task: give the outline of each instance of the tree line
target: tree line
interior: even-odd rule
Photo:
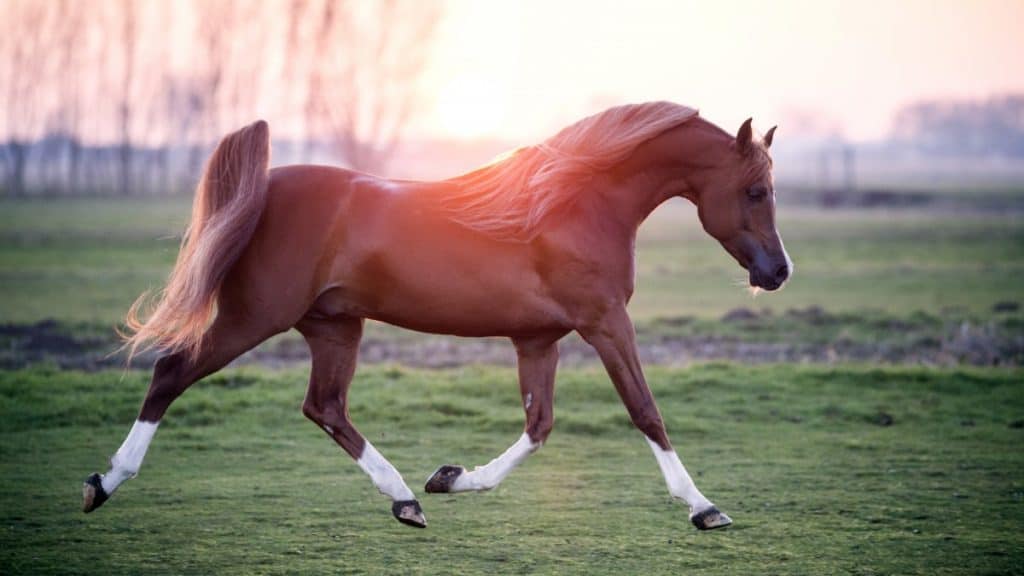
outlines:
[[[899,112],[894,120],[893,135],[895,140],[917,149],[926,154],[942,156],[1018,158],[1024,158],[1024,94],[1011,94],[980,100],[946,101],[942,100],[922,101],[906,107]]]
[[[389,160],[416,105],[419,85],[439,16],[438,3],[409,0],[263,0],[257,3],[244,0],[4,0],[0,7],[0,185],[6,195],[51,194],[158,194],[188,189],[218,137],[262,115],[272,122],[288,157],[300,161],[317,158],[368,171],[381,171]]]

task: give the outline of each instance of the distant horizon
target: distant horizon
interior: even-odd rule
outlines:
[[[1012,64],[1024,54],[1024,36],[1018,33],[1024,18],[1024,2],[988,0],[969,2],[915,0],[894,3],[788,0],[766,3],[738,0],[719,2],[649,0],[629,3],[568,0],[550,3],[533,0],[506,5],[456,0],[449,1],[425,84],[436,87],[435,112],[413,120],[415,132],[449,131],[467,135],[496,134],[519,138],[535,137],[612,104],[665,98],[700,109],[703,116],[730,131],[751,115],[762,130],[776,124],[789,124],[790,132],[833,131],[855,141],[884,139],[896,112],[912,102],[936,99],[979,99],[1024,91],[1024,67]],[[475,129],[470,122],[477,116],[488,124]],[[473,95],[490,100],[472,107]]]
[[[566,125],[615,104],[666,99],[700,109],[702,116],[731,132],[748,116],[759,131],[781,124],[780,139],[835,135],[854,142],[880,141],[889,135],[896,112],[912,103],[931,100],[981,100],[1024,91],[1024,37],[1018,30],[1024,19],[1024,2],[1009,0],[907,0],[896,3],[786,0],[764,4],[750,0],[640,0],[633,2],[570,0],[505,3],[449,0],[435,4],[399,0],[399,9],[377,25],[392,35],[392,25],[416,26],[418,6],[438,6],[440,17],[430,39],[401,54],[402,60],[423,60],[413,108],[404,119],[403,138],[528,143],[540,141]],[[217,3],[135,3],[140,49],[133,57],[136,76],[125,93],[142,105],[193,91],[210,106],[226,107],[216,122],[186,124],[189,138],[213,139],[215,133],[259,117],[268,120],[280,137],[322,136],[323,127],[305,122],[301,92],[292,94],[287,48],[291,2],[269,0],[244,9],[235,6],[222,24],[229,43],[221,52],[204,52],[203,10]],[[81,85],[76,111],[83,119],[74,132],[90,143],[115,142],[126,133],[118,127],[118,94],[124,92],[125,51],[118,34],[125,2],[78,5],[77,9],[91,19],[75,49],[86,55],[73,70]],[[66,108],[64,79],[51,75],[9,95],[8,117],[0,117],[0,138],[52,131]],[[133,142],[165,141],[179,128],[152,124],[170,120],[150,110],[131,131]],[[226,99],[200,83],[211,60],[232,76]],[[19,47],[55,59],[58,47],[45,39]],[[12,15],[13,32],[26,8],[49,5],[12,2],[0,10]],[[292,47],[317,54],[309,28]],[[345,99],[342,91],[325,90],[328,108]],[[11,57],[17,45],[0,38],[0,55]],[[18,107],[34,108],[34,121],[18,119]],[[230,106],[241,91],[248,91],[245,108]],[[237,51],[248,42],[261,46],[261,53]],[[165,85],[142,76],[159,73],[171,83]],[[305,21],[314,27],[320,15],[311,11]],[[50,27],[62,17],[51,14],[43,23]],[[363,102],[380,98],[370,90]],[[313,55],[313,69],[325,65]],[[54,68],[48,60],[35,68]],[[355,5],[365,11],[372,2]]]

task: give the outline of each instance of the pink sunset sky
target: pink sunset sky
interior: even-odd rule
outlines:
[[[424,98],[411,128],[413,133],[471,138],[483,136],[532,141],[587,113],[617,102],[668,99],[698,107],[704,116],[728,128],[751,116],[762,130],[777,122],[797,131],[807,131],[808,118],[857,141],[885,136],[894,113],[903,105],[925,98],[978,98],[1024,90],[1024,2],[984,0],[935,1],[921,0],[873,1],[607,1],[581,0],[501,2],[453,0],[447,3],[424,80]]]
[[[430,42],[407,59],[423,63],[414,109],[405,122],[405,137],[455,140],[498,139],[515,143],[531,143],[586,115],[619,103],[664,99],[698,107],[706,118],[732,131],[749,115],[761,131],[779,123],[781,136],[838,134],[857,141],[886,137],[898,109],[919,100],[980,99],[1024,91],[1024,0],[765,0],[399,0],[394,31],[422,16],[424,7],[436,6],[441,16]],[[188,79],[214,60],[242,81],[253,103],[227,120],[219,130],[259,117],[269,120],[279,136],[301,134],[303,102],[290,92],[292,56],[286,49],[294,4],[289,0],[258,0],[226,3],[236,12],[223,26],[228,57],[204,54],[200,8],[215,7],[217,3],[152,0],[92,0],[74,5],[86,25],[73,50],[83,57],[75,73],[83,119],[78,129],[87,141],[109,142],[118,139],[118,94],[140,104],[157,103],[172,93],[163,79]],[[63,56],[47,38],[37,40],[38,24],[17,23],[32,8],[46,7],[50,24],[63,18],[58,3],[0,1],[0,22],[13,17],[12,34],[0,35],[0,56],[22,42],[26,55],[52,49],[55,57],[23,65],[21,99],[0,122],[0,133],[38,137],[68,102],[63,73],[54,67]],[[127,66],[121,26],[126,5],[137,5],[139,28],[133,67]],[[160,142],[171,128],[139,120],[133,129],[136,142]],[[297,42],[313,68],[325,68],[332,56],[319,54],[308,30]],[[168,115],[157,106],[140,106],[136,119]],[[349,7],[370,8],[376,0],[353,0]],[[122,76],[125,69],[135,70],[128,91]],[[313,10],[305,20],[315,26],[320,13]],[[10,60],[0,58],[0,80]],[[327,100],[340,96],[325,89]]]

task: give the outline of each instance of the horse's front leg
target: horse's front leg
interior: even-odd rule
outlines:
[[[591,326],[580,330],[581,336],[597,350],[635,426],[644,433],[661,469],[671,495],[686,502],[690,508],[690,519],[697,528],[704,530],[722,527],[731,524],[731,519],[719,510],[698,490],[669,441],[659,410],[645,380],[636,350],[634,327],[623,305],[615,308]]]
[[[558,333],[528,338],[514,339],[518,358],[518,368],[522,402],[526,415],[525,429],[518,441],[502,454],[487,464],[468,472],[461,466],[446,465],[441,467],[428,479],[425,489],[431,493],[442,493],[489,490],[495,487],[517,466],[540,447],[551,432],[553,424],[553,390],[558,357],[557,342],[565,333]]]

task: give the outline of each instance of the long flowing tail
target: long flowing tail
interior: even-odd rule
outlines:
[[[214,316],[217,294],[227,273],[251,240],[266,203],[270,146],[268,124],[261,120],[225,137],[209,159],[195,195],[191,220],[183,238],[177,261],[166,286],[154,300],[148,292],[139,297],[128,312],[126,320],[128,331],[124,336],[130,359],[139,351],[156,348],[172,352],[185,352],[192,360],[198,355],[203,335]]]

